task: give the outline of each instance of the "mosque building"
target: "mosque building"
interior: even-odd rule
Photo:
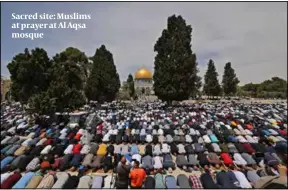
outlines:
[[[135,74],[134,81],[135,91],[138,97],[145,96],[149,96],[154,95],[153,84],[153,76],[152,72],[151,72],[146,68],[142,68],[138,70],[137,71]]]

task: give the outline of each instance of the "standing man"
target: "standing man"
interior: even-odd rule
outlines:
[[[132,190],[133,189],[140,189],[142,187],[143,183],[144,182],[146,177],[146,173],[144,169],[143,168],[139,168],[140,162],[136,160],[135,162],[134,160],[134,167],[131,171],[129,175],[131,182],[130,186]]]
[[[126,160],[125,156],[123,156],[116,169],[117,176],[116,179],[115,185],[117,189],[128,189],[129,181],[129,175],[130,169],[129,165],[126,164]]]

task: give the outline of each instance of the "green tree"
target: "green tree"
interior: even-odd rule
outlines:
[[[227,62],[224,68],[224,72],[222,80],[222,87],[223,91],[226,96],[235,95],[237,91],[237,84],[240,82],[236,76],[234,69],[232,67],[230,62]]]
[[[37,94],[33,95],[29,100],[29,106],[33,111],[34,112],[39,114],[40,115],[49,115],[51,116],[55,113],[56,109],[56,99],[49,96],[48,91],[47,91]]]
[[[248,94],[247,95],[252,97],[255,98],[257,97],[258,87],[259,89],[259,84],[252,83],[248,83],[241,87],[243,91],[244,91]]]
[[[102,102],[107,101],[109,102],[114,100],[118,91],[119,91],[120,85],[120,80],[114,62],[112,53],[106,49],[106,48],[103,44],[101,47],[97,49],[95,55],[91,58],[93,62],[93,67],[89,77],[88,78],[87,83],[85,89],[85,93],[88,100],[92,100]]]
[[[133,76],[130,74],[129,73],[127,80],[128,89],[130,98],[132,97],[134,100],[135,96],[135,89]]]
[[[257,96],[261,98],[287,98],[287,81],[278,77],[272,77],[272,79],[270,80],[266,80],[260,84],[258,88],[257,89]]]
[[[20,101],[23,104],[27,103],[30,97],[41,92],[46,91],[49,85],[51,79],[50,74],[52,64],[45,50],[41,48],[32,49],[30,53],[27,47],[22,54],[20,53],[14,56],[11,62],[7,66],[8,69],[11,75],[10,77],[12,82],[11,91],[11,95],[16,101]]]
[[[52,75],[53,79],[48,89],[48,93],[50,98],[55,98],[56,104],[56,111],[65,111],[63,110],[68,109],[72,110],[81,107],[85,103],[85,99],[83,89],[85,75],[83,71],[82,62],[88,62],[88,58],[84,56],[80,53],[80,50],[73,48],[68,48],[61,53],[55,55],[53,59],[53,69]]]
[[[221,94],[221,89],[220,85],[218,81],[218,74],[215,67],[213,60],[210,59],[208,63],[208,68],[204,77],[204,85],[203,89],[204,93],[208,96],[220,96]]]
[[[160,99],[166,101],[170,103],[174,100],[179,101],[183,100],[188,99],[192,92],[195,88],[195,84],[197,77],[197,68],[196,55],[192,53],[191,46],[191,34],[192,30],[191,26],[186,24],[186,21],[180,16],[171,15],[168,19],[167,28],[162,31],[162,34],[157,41],[154,47],[154,51],[157,53],[155,58],[154,65],[154,75],[153,75],[155,95]]]

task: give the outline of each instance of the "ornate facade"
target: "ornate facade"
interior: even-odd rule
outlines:
[[[135,90],[138,97],[145,96],[147,96],[154,95],[153,84],[153,76],[151,72],[147,69],[145,68],[141,68],[135,73],[134,82]]]

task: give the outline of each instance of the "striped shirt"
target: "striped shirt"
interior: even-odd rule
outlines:
[[[191,186],[193,189],[203,189],[203,187],[200,180],[197,176],[189,176],[191,183],[192,183]]]
[[[40,163],[40,159],[38,157],[34,158],[26,167],[27,172],[28,171],[32,171],[36,169],[36,168],[39,164]]]

